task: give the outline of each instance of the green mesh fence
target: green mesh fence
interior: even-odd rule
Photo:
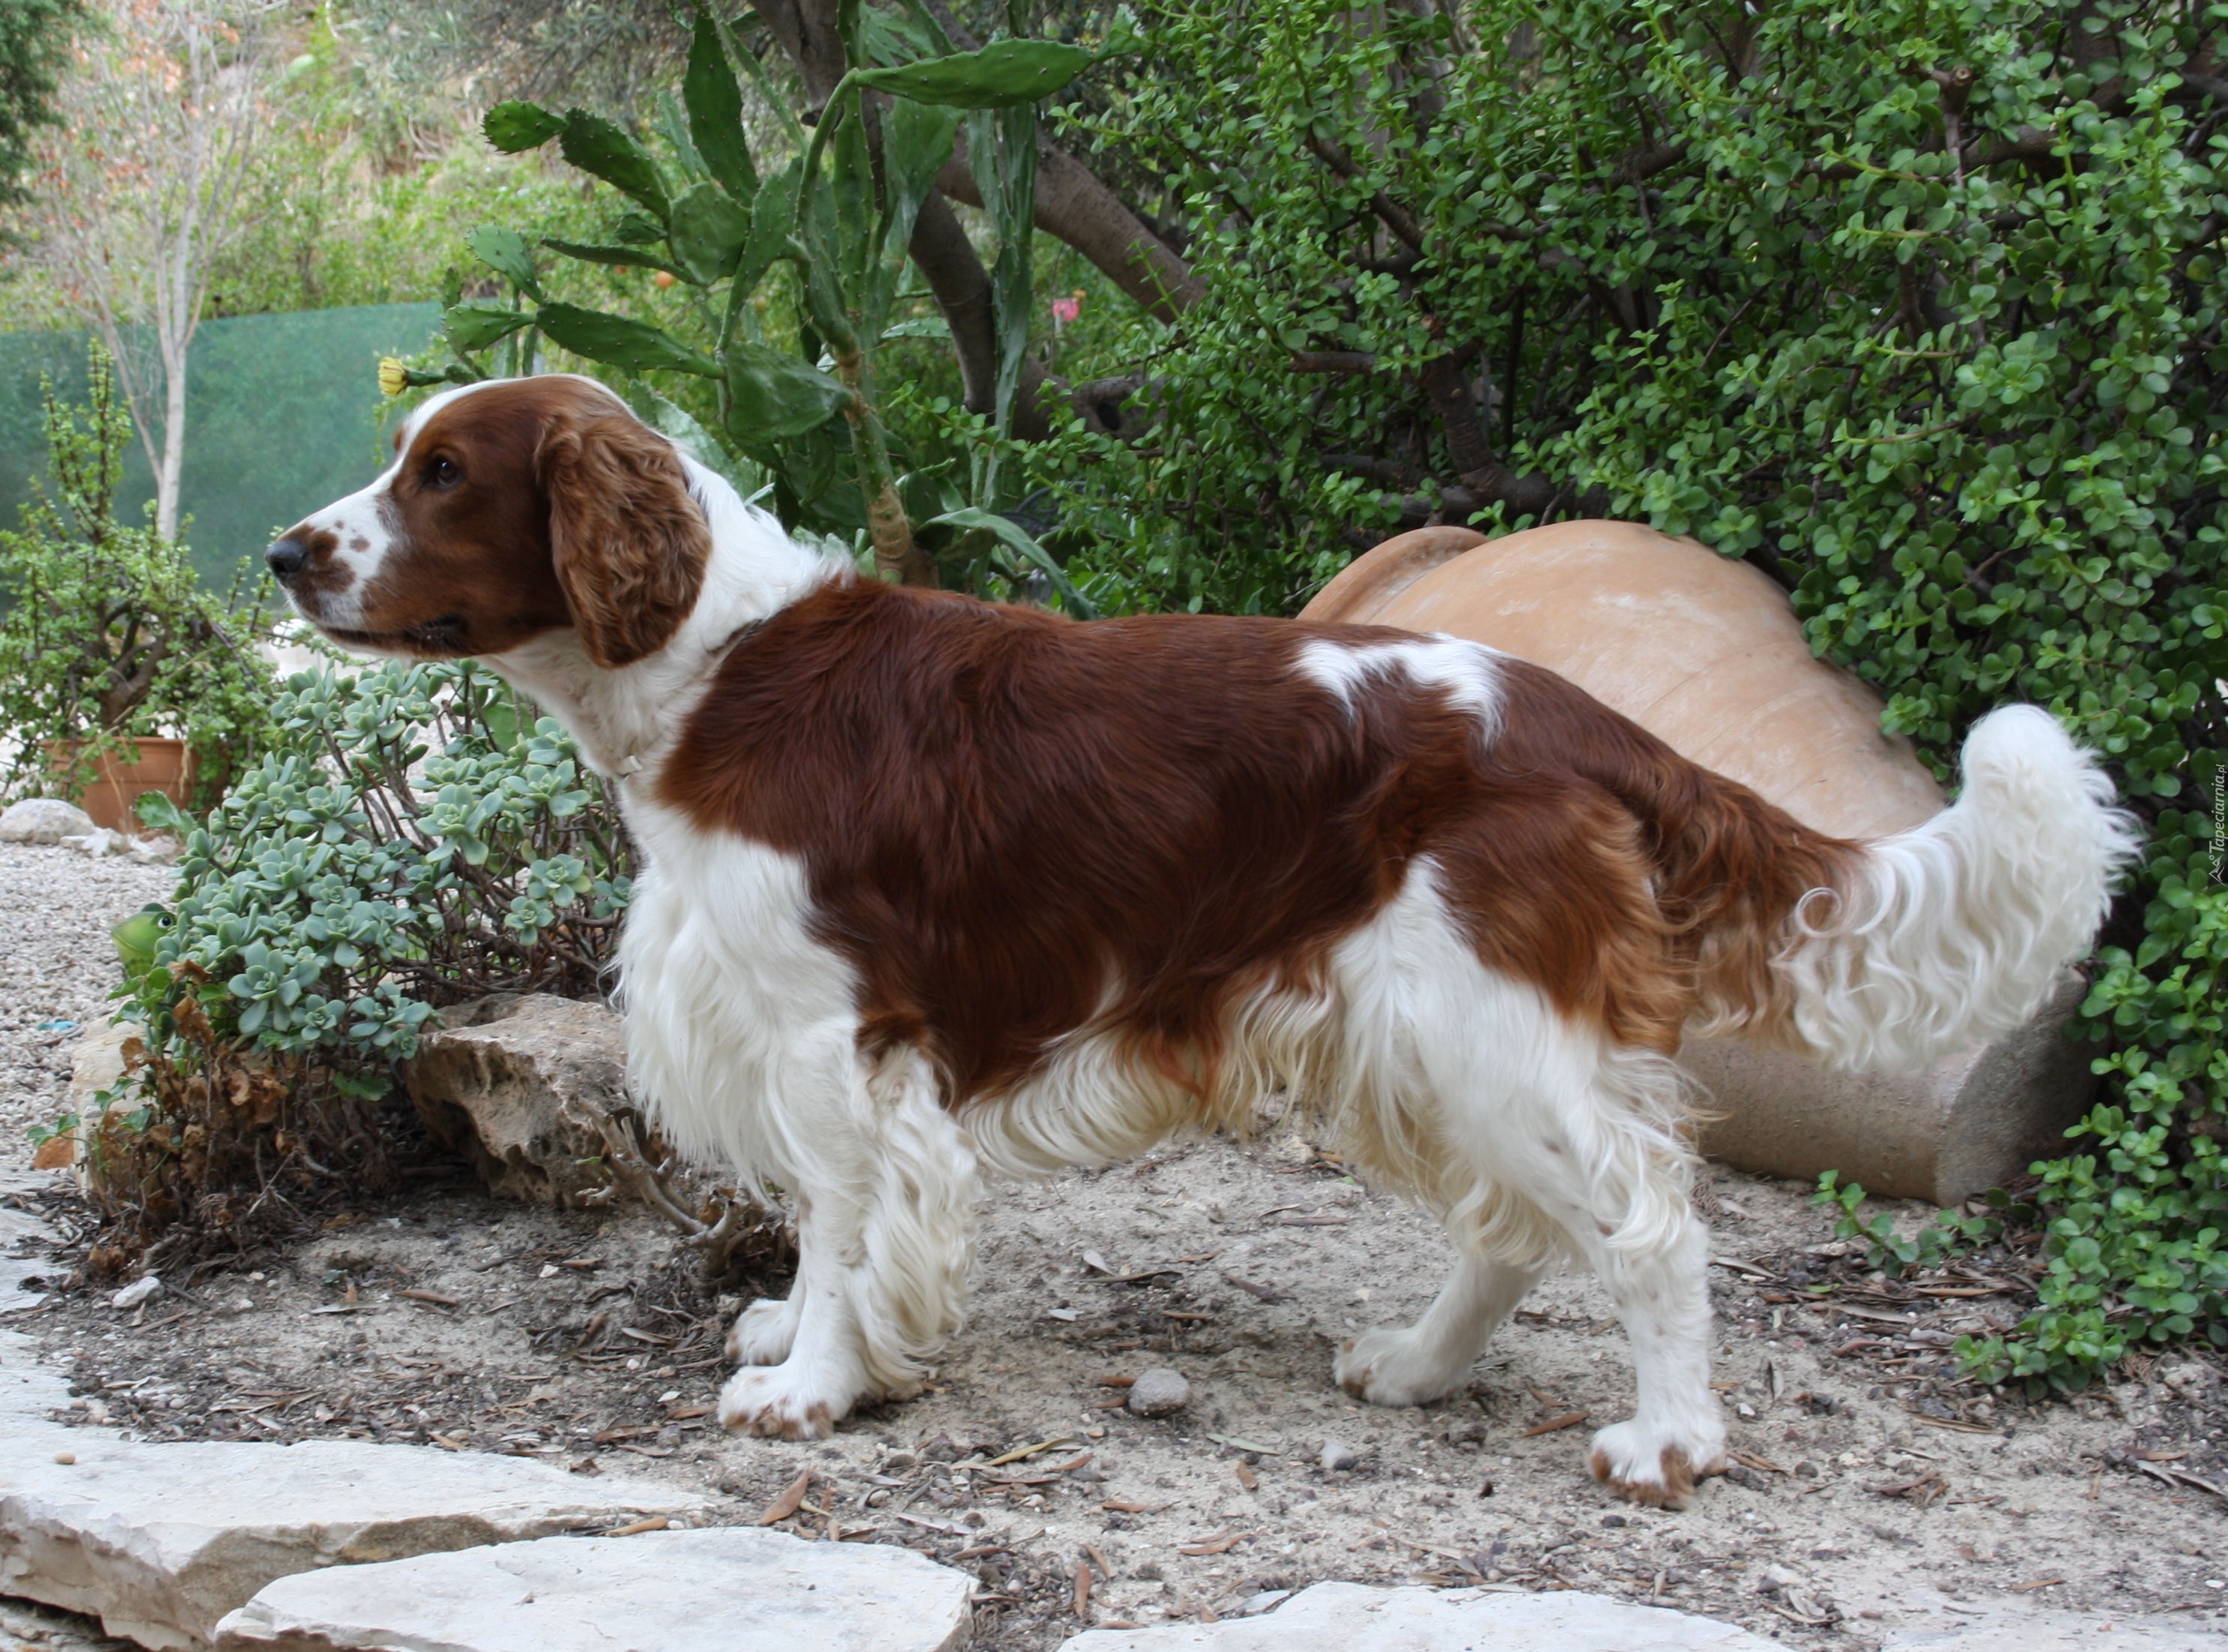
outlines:
[[[387,457],[383,403],[375,379],[378,357],[422,351],[439,324],[439,305],[414,304],[253,316],[208,321],[196,331],[189,358],[186,442],[181,503],[184,537],[204,580],[222,589],[244,555],[259,555],[275,531],[375,477]],[[39,384],[48,375],[65,399],[82,399],[86,384],[86,336],[81,334],[0,333],[0,526],[12,527],[45,473]],[[136,436],[126,453],[125,496],[132,510],[153,497],[152,473]]]

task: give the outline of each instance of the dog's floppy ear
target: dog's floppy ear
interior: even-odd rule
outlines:
[[[670,444],[624,412],[590,405],[554,413],[543,432],[536,455],[537,471],[549,504],[549,529],[554,570],[588,656],[601,667],[619,668],[655,653],[667,644],[695,604],[712,546],[707,519],[689,493],[684,466]]]

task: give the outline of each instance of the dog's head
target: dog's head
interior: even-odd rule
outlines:
[[[695,604],[712,545],[706,520],[673,445],[637,420],[610,390],[585,377],[555,375],[472,385],[429,400],[397,433],[395,462],[371,485],[304,519],[270,547],[266,560],[298,612],[348,648],[419,657],[502,655],[559,628],[573,628],[589,660],[607,669],[627,665],[662,650]]]

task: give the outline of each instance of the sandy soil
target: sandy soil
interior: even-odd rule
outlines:
[[[855,1417],[832,1441],[806,1446],[721,1437],[710,1418],[725,1323],[751,1292],[709,1295],[650,1219],[502,1205],[439,1166],[396,1201],[333,1213],[314,1238],[214,1265],[131,1313],[83,1289],[9,1318],[75,1378],[74,1421],[157,1438],[365,1437],[543,1455],[578,1470],[664,1478],[719,1494],[721,1521],[757,1521],[810,1473],[791,1530],[908,1545],[977,1573],[980,1644],[1048,1649],[1078,1627],[1079,1569],[1092,1578],[1083,1619],[1142,1624],[1261,1608],[1284,1590],[1324,1579],[1595,1590],[1719,1616],[1800,1647],[1873,1647],[1890,1628],[1943,1623],[2003,1599],[2110,1616],[2167,1611],[2193,1626],[2228,1617],[2225,1527],[2228,1489],[2228,1406],[2218,1355],[2182,1350],[2132,1361],[2099,1392],[2034,1405],[1958,1381],[1946,1346],[1958,1331],[2015,1321],[2028,1288],[2002,1255],[1908,1285],[1869,1274],[1798,1186],[1714,1169],[1700,1198],[1714,1231],[1718,1374],[1741,1465],[1679,1514],[1618,1505],[1583,1474],[1587,1433],[1630,1406],[1630,1361],[1604,1295],[1590,1277],[1551,1277],[1505,1331],[1465,1392],[1425,1410],[1367,1409],[1331,1385],[1331,1352],[1358,1327],[1412,1318],[1437,1288],[1450,1251],[1429,1220],[1290,1138],[1249,1149],[1218,1139],[996,1194],[986,1213],[974,1314],[922,1399]],[[1130,1415],[1117,1380],[1156,1366],[1181,1370],[1193,1388],[1186,1411],[1160,1421]],[[8,905],[58,851],[29,851],[38,868],[0,858],[7,958],[35,957]],[[70,920],[104,926],[149,897],[121,878]],[[32,1201],[72,1237],[86,1220],[65,1176]],[[11,966],[5,1025],[29,1014]]]

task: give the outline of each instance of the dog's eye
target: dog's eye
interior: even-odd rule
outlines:
[[[426,485],[437,489],[451,488],[462,480],[462,472],[451,458],[444,456],[435,458],[427,464],[424,474]]]

